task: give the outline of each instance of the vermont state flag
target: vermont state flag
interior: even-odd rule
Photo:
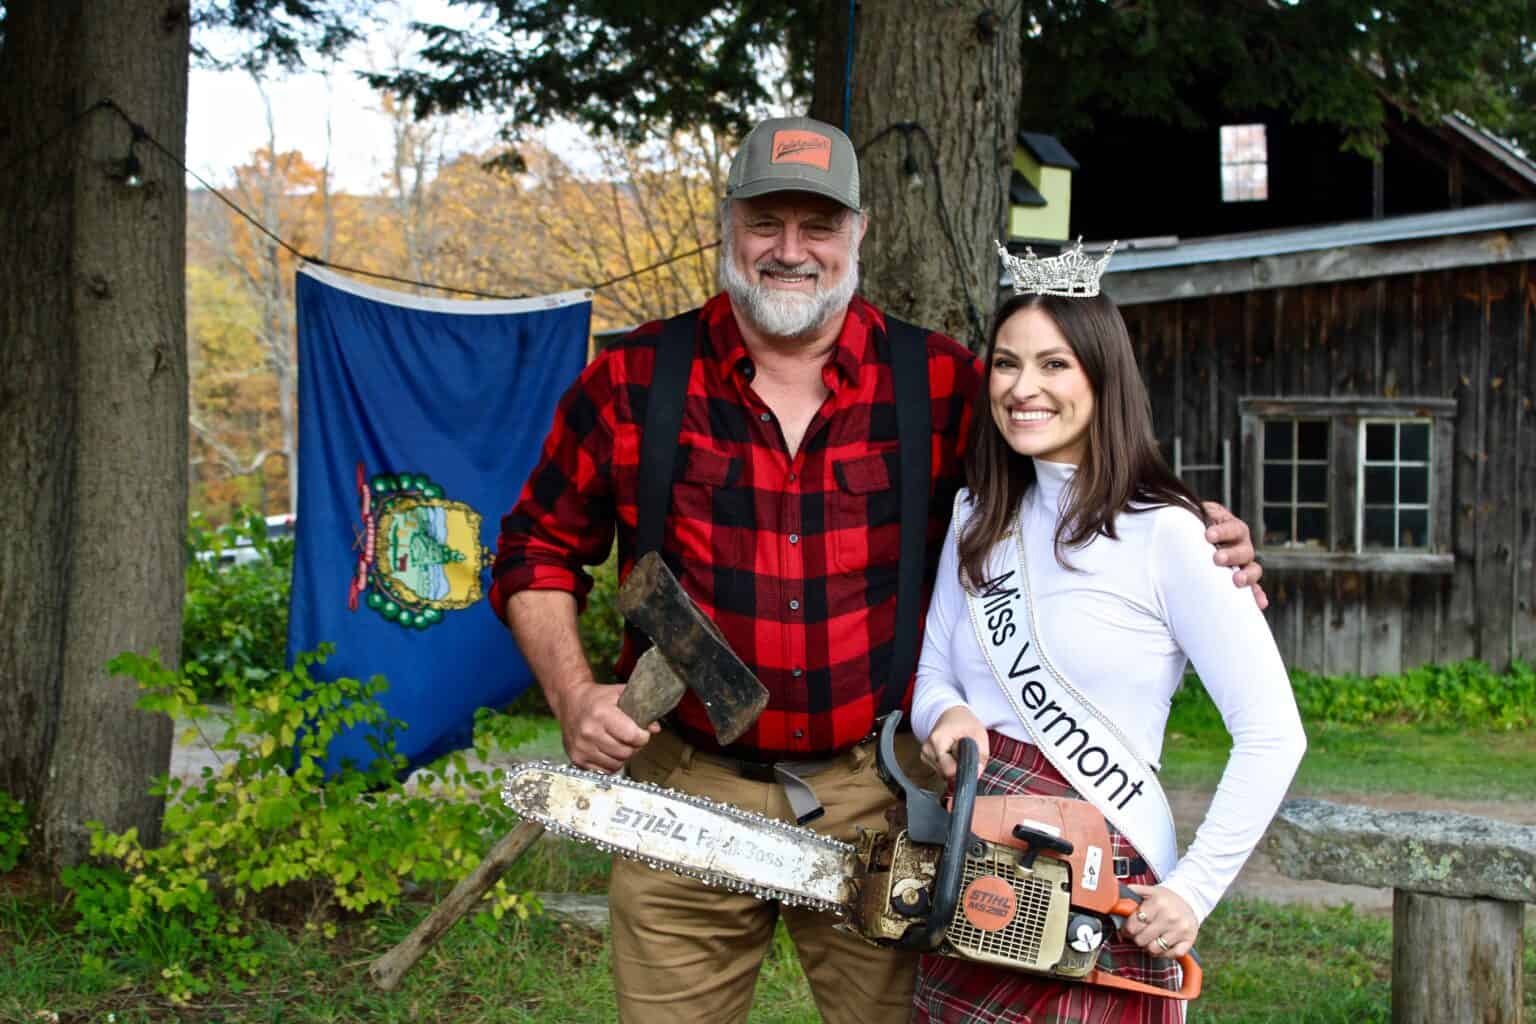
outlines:
[[[475,708],[507,704],[532,682],[531,672],[485,599],[500,517],[513,505],[549,431],[557,400],[584,366],[590,322],[590,293],[582,291],[515,301],[462,301],[424,298],[364,285],[324,269],[304,267],[297,277],[299,380],[299,495],[289,634],[289,657],[330,641],[336,651],[312,672],[318,679],[386,677],[389,686],[380,699],[389,716],[406,724],[396,743],[413,767],[470,744]],[[365,768],[375,757],[364,727],[356,727],[331,741],[326,768],[332,772],[348,759]]]

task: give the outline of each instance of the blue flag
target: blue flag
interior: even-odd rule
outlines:
[[[324,269],[305,267],[297,277],[299,381],[299,495],[289,634],[289,657],[330,641],[336,652],[312,673],[319,679],[386,677],[390,687],[380,698],[386,713],[407,725],[396,745],[413,767],[470,744],[474,709],[508,703],[532,682],[531,672],[485,599],[500,517],[510,508],[537,458],[559,398],[584,366],[590,321],[590,292],[574,292],[528,300],[471,302],[422,298],[363,285]],[[350,760],[365,768],[375,757],[363,727],[338,735],[328,748],[327,772]]]

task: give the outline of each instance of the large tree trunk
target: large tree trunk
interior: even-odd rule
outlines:
[[[1005,238],[1008,185],[1021,83],[1020,4],[1012,4],[1005,23],[1000,12],[938,0],[861,0],[856,10],[850,135],[861,151],[862,198],[871,220],[862,251],[863,294],[887,311],[975,345],[996,304],[1000,266],[992,240]],[[846,0],[824,0],[812,115],[835,124],[842,124],[842,74],[846,59]],[[827,75],[837,76],[829,89]]]
[[[104,663],[118,651],[158,652],[168,665],[178,662],[186,506],[187,395],[184,272],[185,190],[181,171],[146,141],[136,146],[147,185],[129,188],[119,173],[132,133],[122,117],[104,108],[80,115],[98,101],[110,98],[180,160],[184,151],[189,28],[186,5],[158,0],[7,0],[0,77],[0,298],[4,366],[0,394],[0,742],[0,788],[25,799],[41,825],[43,854],[54,864],[76,863],[88,850],[84,821],[97,819],[116,831],[133,826],[150,843],[157,840],[162,801],[147,795],[150,778],[168,768],[172,723],[132,708],[139,694],[131,682],[107,675]]]

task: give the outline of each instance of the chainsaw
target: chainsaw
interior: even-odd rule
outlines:
[[[507,772],[502,797],[520,816],[540,822],[550,831],[714,886],[837,915],[843,926],[875,944],[949,956],[1014,970],[1174,999],[1194,999],[1201,988],[1201,968],[1192,954],[1180,958],[1182,986],[1176,992],[1117,976],[1099,966],[1106,935],[1136,910],[1140,899],[1115,878],[1108,826],[1094,806],[1081,800],[1036,796],[976,796],[978,752],[973,740],[960,741],[954,793],[947,805],[904,775],[893,751],[900,711],[887,716],[878,740],[876,769],[904,806],[888,831],[861,830],[853,844],[716,801],[636,781],[545,762],[528,762]]]

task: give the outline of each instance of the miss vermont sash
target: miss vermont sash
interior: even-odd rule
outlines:
[[[1161,881],[1174,868],[1178,854],[1171,809],[1152,768],[1134,752],[1119,730],[1054,666],[1044,646],[1030,589],[1022,512],[1011,532],[988,553],[985,582],[966,587],[969,610],[980,648],[1005,696],[1034,743],[1081,797],[1091,803],[1134,845]],[[956,500],[952,521],[957,541],[971,510],[963,490]]]

